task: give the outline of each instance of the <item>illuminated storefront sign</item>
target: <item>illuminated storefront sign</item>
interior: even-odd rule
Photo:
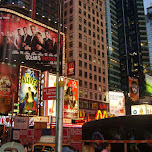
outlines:
[[[57,60],[57,47],[58,35],[58,31],[50,27],[30,18],[9,9],[4,8],[0,8],[0,21],[1,29],[0,27],[1,36],[0,43],[1,47],[0,54],[0,59],[6,59],[6,58],[11,61],[14,62],[14,61],[19,64],[24,62],[26,65],[31,66],[31,65],[35,68],[39,68],[44,71],[48,70],[51,72],[56,72]],[[60,58],[59,56],[60,62],[59,61],[60,66],[60,70],[59,70],[62,74],[63,69],[62,68],[63,62],[65,62],[64,51],[65,40],[65,36],[61,31],[60,44]]]
[[[131,106],[131,114],[134,115],[141,115],[148,114],[152,114],[152,105],[148,105],[144,104],[146,105],[135,105]]]
[[[97,112],[95,118],[96,120],[101,119],[108,118],[107,111],[103,111],[103,113],[101,110],[97,110]]]
[[[37,115],[38,113],[38,108],[39,102],[38,104],[40,97],[40,92],[39,94],[40,88],[40,80],[41,72],[38,70],[30,68],[23,66],[21,66],[20,69],[20,75],[19,92],[19,96],[18,101],[20,104],[20,113],[22,114],[26,114]]]
[[[117,92],[109,91],[109,100],[110,114],[117,116],[121,116],[125,115],[125,98],[123,93],[121,92]]]

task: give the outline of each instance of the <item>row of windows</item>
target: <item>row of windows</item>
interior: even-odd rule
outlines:
[[[86,68],[88,68],[88,63],[86,62],[84,62],[84,68],[88,69]],[[79,67],[82,67],[82,62],[83,61],[79,60]],[[97,66],[95,64],[94,66],[94,70],[96,73],[97,69]],[[102,67],[105,67],[105,61],[102,61]],[[92,64],[89,64],[89,70],[92,70]],[[97,72],[101,73],[101,68],[99,66],[98,69],[99,71]],[[100,59],[98,59],[98,64],[101,65],[101,63],[100,61],[99,63]],[[103,68],[103,74],[105,74],[105,70]]]
[[[86,98],[98,100],[101,100],[105,101],[106,103],[106,97],[107,96],[103,95],[103,99],[102,99],[102,95],[100,93],[99,95],[96,93],[92,94],[94,93],[90,92],[88,94],[88,91],[84,91],[84,95],[82,90],[81,89],[79,92],[79,97],[83,97],[84,96]],[[80,108],[85,108],[83,107],[85,106],[82,107],[81,104],[82,106],[82,102],[80,102]],[[87,107],[86,106],[86,108],[87,108]]]
[[[79,70],[79,76],[83,77],[82,76],[85,78],[88,78],[88,72],[84,72],[84,77],[83,74],[82,70]],[[92,78],[92,74],[90,72],[89,77],[91,81]],[[101,82],[101,76],[99,76],[98,79],[99,82]],[[94,78],[97,82],[97,77],[98,76],[94,75]],[[104,84],[105,82],[105,78],[104,76],[102,81],[103,81]],[[93,88],[95,89],[96,90],[97,90],[97,86]],[[90,89],[92,89],[91,87]],[[92,84],[92,83],[91,82],[91,84]],[[95,83],[95,85],[96,85],[96,84]]]

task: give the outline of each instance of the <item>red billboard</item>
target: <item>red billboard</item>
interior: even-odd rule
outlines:
[[[18,100],[20,104],[20,113],[22,114],[37,115],[38,113],[38,108],[40,97],[40,84],[41,72],[42,71],[31,68],[30,68],[23,66],[20,67],[20,72],[19,89],[19,95]]]
[[[48,88],[43,88],[43,100],[56,100],[56,87],[46,87]]]
[[[0,8],[0,33],[1,31],[0,40],[0,59],[7,60],[20,64],[22,63],[26,65],[35,67],[40,69],[44,71],[47,70],[50,72],[56,72],[57,60],[57,47],[58,35],[57,30],[54,29],[37,21],[27,17],[14,11],[8,9]],[[65,34],[61,33],[60,40],[60,56],[59,60],[60,68],[61,74],[62,72],[63,56],[64,35]]]
[[[68,74],[67,72],[68,76],[70,75],[74,75],[75,73],[75,61],[71,61],[73,62],[69,62],[68,65]]]
[[[17,80],[18,74],[18,67],[17,69],[16,65],[12,65],[2,62],[0,62],[0,108],[1,106],[0,111],[0,113],[6,114],[10,112],[12,109],[12,105],[14,101],[14,103],[16,102],[17,94],[18,78]]]

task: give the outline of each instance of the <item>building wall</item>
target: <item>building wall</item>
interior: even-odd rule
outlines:
[[[75,61],[75,75],[71,76],[73,78],[79,80],[79,95],[80,109],[94,109],[93,105],[98,105],[98,103],[104,102],[108,102],[108,80],[107,59],[106,36],[105,12],[105,5],[103,0],[99,1],[89,0],[64,0],[64,24],[66,36],[66,63],[71,61]],[[94,103],[96,104],[91,104]]]

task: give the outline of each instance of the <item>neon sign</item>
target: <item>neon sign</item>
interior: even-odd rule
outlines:
[[[96,120],[101,119],[108,118],[107,111],[105,111],[101,112],[101,110],[97,110],[97,112],[95,118]]]

